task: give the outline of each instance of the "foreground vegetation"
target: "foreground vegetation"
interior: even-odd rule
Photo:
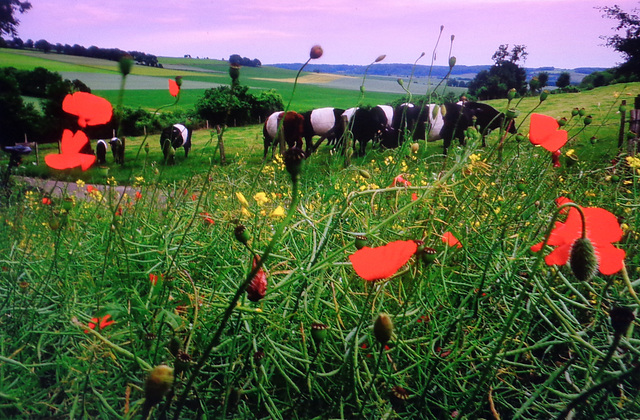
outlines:
[[[640,217],[637,211],[640,161],[617,156],[618,101],[638,95],[637,84],[572,95],[551,95],[535,111],[567,119],[570,137],[559,167],[553,167],[550,152],[509,135],[501,152],[496,132],[485,150],[471,131],[467,148],[452,147],[447,158],[441,155],[440,142],[386,151],[373,150],[347,167],[341,155],[331,155],[325,147],[306,161],[295,183],[280,158],[262,163],[260,127],[230,128],[225,135],[230,164],[219,167],[215,137],[206,129],[195,134],[193,152],[174,167],[163,165],[157,140],[149,138],[148,154],[140,138],[128,139],[125,166],[111,164],[108,175],[97,170],[63,175],[74,184],[58,184],[53,192],[28,189],[15,177],[11,190],[5,190],[0,209],[0,332],[0,417],[181,418],[213,417],[270,418],[352,417],[459,418],[563,418],[573,408],[581,418],[640,417],[638,371],[640,338],[634,324],[624,332],[613,317],[620,307],[638,311]],[[579,281],[568,266],[548,266],[544,259],[550,248],[533,253],[531,247],[545,239],[555,219],[565,221],[554,200],[564,196],[581,206],[604,208],[616,216],[625,235],[614,245],[626,252],[622,271]],[[421,241],[436,254],[416,254],[391,277],[370,282],[357,275],[349,257],[355,253],[354,238],[365,234],[370,248],[408,239]],[[528,133],[528,112],[539,104],[537,97],[519,102],[521,133]],[[267,282],[266,294],[244,292],[252,278]],[[595,120],[587,126],[582,115],[571,116],[574,107],[585,107]],[[18,174],[40,170],[28,156]],[[262,256],[262,272],[251,266],[255,254]],[[117,192],[118,183],[133,187],[126,196]],[[384,266],[394,254],[370,263]],[[505,110],[506,100],[493,105]]]

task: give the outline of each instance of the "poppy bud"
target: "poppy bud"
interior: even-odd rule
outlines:
[[[120,58],[119,63],[119,69],[120,73],[124,76],[126,76],[131,72],[133,64],[133,59],[129,54],[125,54]]]
[[[625,307],[620,307],[614,306],[609,313],[611,325],[614,330],[615,334],[620,336],[626,334],[629,327],[634,320],[635,316],[634,312],[630,309]]]
[[[175,79],[175,81],[178,87],[181,87],[182,85],[182,76],[176,76]]]
[[[398,78],[397,81],[398,84],[402,87],[404,87],[404,82],[402,78]]]
[[[363,169],[359,169],[358,171],[361,176],[366,179],[372,178],[369,172]]]
[[[592,120],[593,119],[591,115],[586,115],[588,116],[585,116],[583,121],[585,126],[591,124]]]
[[[251,236],[244,225],[240,224],[236,226],[234,230],[234,234],[237,240],[241,243],[245,245],[247,244],[247,243],[251,238]]]
[[[572,117],[574,117],[578,115],[579,114],[579,110],[576,106],[576,108],[573,108],[571,112]]]
[[[411,152],[413,153],[417,153],[419,150],[419,143],[415,142],[411,144]]]
[[[304,161],[305,157],[304,151],[297,147],[294,147],[287,150],[284,154],[284,160],[285,166],[287,170],[291,176],[293,182],[297,182],[301,169],[302,162]]]
[[[516,135],[516,140],[517,142],[521,142],[526,138],[523,134],[519,133],[517,134]]]
[[[455,56],[451,56],[449,59],[449,67],[452,68],[455,66],[456,62],[456,58]]]
[[[318,347],[326,338],[328,332],[329,326],[321,323],[312,323],[311,328],[311,334],[315,344]]]
[[[507,94],[507,99],[509,100],[513,100],[515,97],[517,92],[515,88],[510,88]]]
[[[249,284],[246,289],[249,300],[253,302],[256,302],[263,298],[266,294],[267,284],[266,272],[260,267]],[[252,270],[256,268],[260,260],[260,256],[255,255],[252,264]]]
[[[381,54],[383,55],[380,55],[376,58],[374,62],[376,63],[381,61],[385,59],[386,58],[386,54]]]
[[[316,45],[312,47],[310,51],[310,58],[312,59],[316,59],[320,58],[323,54],[323,50],[321,46],[320,45]]]
[[[374,335],[378,342],[384,345],[391,339],[393,332],[394,328],[393,323],[391,319],[388,314],[384,313],[380,313],[374,323],[373,329]]]
[[[540,102],[542,102],[546,100],[549,94],[549,91],[547,90],[543,90],[540,94],[539,98]]]
[[[586,114],[586,109],[583,107],[578,110],[578,115],[582,117],[584,117]]]
[[[368,238],[364,235],[357,235],[354,242],[355,246],[358,250],[363,248],[363,247],[367,246],[368,242]]]
[[[522,192],[526,191],[527,184],[524,182],[522,181],[518,183],[517,184],[516,186],[518,191]]]
[[[561,127],[565,126],[567,123],[567,119],[564,117],[562,117],[557,120],[558,125]]]
[[[149,406],[153,406],[160,402],[172,386],[174,378],[173,369],[166,365],[157,365],[150,373],[145,383],[145,396],[146,400],[145,405]]]
[[[588,281],[594,277],[597,271],[598,262],[597,261],[594,248],[591,242],[588,238],[579,238],[573,244],[570,255],[570,263],[571,269],[576,278],[581,281]]]

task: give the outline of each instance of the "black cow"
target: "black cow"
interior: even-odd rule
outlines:
[[[99,139],[96,144],[96,152],[97,162],[100,164],[105,164],[106,162],[106,158],[107,144],[105,140]]]
[[[353,139],[359,143],[359,156],[365,155],[366,144],[370,141],[374,141],[381,136],[384,137],[389,129],[388,123],[389,119],[383,106],[377,106],[369,109],[365,108],[350,108],[343,113],[343,118],[346,118],[348,122],[348,128],[353,136]]]
[[[160,143],[166,164],[175,164],[175,149],[183,146],[185,153],[185,158],[187,158],[192,145],[191,140],[192,134],[192,130],[181,124],[175,124],[166,128],[161,132]]]
[[[323,140],[327,139],[329,144],[334,144],[342,137],[344,130],[344,125],[342,117],[344,110],[337,108],[326,107],[317,109],[303,113],[304,121],[304,130],[303,137],[305,138],[306,150],[307,155],[313,153],[320,145]],[[313,142],[313,136],[321,136],[314,146]]]
[[[302,139],[304,131],[304,116],[294,111],[288,111],[285,116],[283,111],[278,111],[273,113],[268,117],[263,126],[264,146],[264,152],[263,159],[267,157],[268,150],[270,146],[276,143],[279,127],[284,115],[284,120],[282,124],[283,135],[289,148],[296,147],[302,149]],[[307,155],[310,151],[307,146]],[[273,149],[272,156],[275,151]]]
[[[462,103],[448,103],[441,105],[431,104],[421,107],[410,104],[404,104],[395,109],[392,129],[388,131],[389,135],[384,138],[383,145],[387,147],[397,147],[405,139],[405,133],[409,133],[414,141],[426,138],[429,142],[443,139],[443,152],[446,154],[453,138],[459,139],[460,144],[464,145],[465,130],[474,123],[482,135],[482,146],[486,146],[485,138],[492,130],[500,128],[504,122],[505,115],[489,105],[476,102],[466,102]],[[512,122],[507,129],[511,133],[517,132]]]
[[[114,136],[110,141],[111,148],[115,163],[124,164],[125,141],[125,137],[119,138]]]

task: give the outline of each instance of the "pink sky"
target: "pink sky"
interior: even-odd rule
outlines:
[[[588,66],[611,67],[623,60],[613,49],[604,47],[599,35],[612,35],[615,21],[603,18],[595,7],[617,4],[627,11],[640,7],[640,1],[556,0],[518,1],[508,0],[318,0],[311,1],[295,0],[179,0],[64,0],[32,0],[32,10],[20,16],[19,35],[22,39],[45,39],[49,42],[142,51],[160,56],[182,56],[187,53],[194,57],[226,58],[235,53],[267,63],[305,61],[311,45],[322,44],[325,54],[317,63],[340,64],[368,64],[381,54],[386,54],[386,63],[412,63],[423,51],[428,54],[418,62],[428,66],[441,24],[444,29],[435,64],[446,65],[451,35],[455,35],[453,51],[459,65],[492,64],[491,57],[500,44],[525,44],[528,52],[527,67],[553,66],[559,68],[571,68]]]

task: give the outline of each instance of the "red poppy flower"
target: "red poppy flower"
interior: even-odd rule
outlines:
[[[616,273],[622,269],[626,252],[615,247],[612,243],[618,241],[622,238],[623,232],[615,215],[603,209],[595,207],[582,208],[585,216],[586,236],[594,247],[598,268],[601,274],[608,275]],[[572,248],[577,239],[582,238],[582,223],[579,211],[575,208],[571,207],[565,222],[556,222],[548,240],[547,244],[556,247],[545,259],[546,265],[564,265],[569,261]],[[542,249],[543,241],[531,247],[532,252],[537,252]]]
[[[267,284],[267,279],[266,274],[261,266],[249,284],[246,289],[248,297],[250,301],[256,302],[263,298],[266,294]],[[260,259],[258,256],[254,256],[252,264],[252,269],[255,269]]]
[[[45,156],[45,161],[48,166],[54,169],[62,170],[67,169],[71,169],[77,167],[81,167],[83,171],[89,169],[96,160],[96,155],[81,153],[79,152],[87,145],[89,141],[85,133],[81,131],[74,133],[69,130],[65,129],[61,141],[61,154],[50,154]]]
[[[143,197],[140,191],[136,191],[135,196],[135,200],[139,200]]]
[[[411,201],[415,201],[419,198],[418,197],[417,193],[412,193],[411,200]]]
[[[94,191],[97,191],[97,189],[91,185],[88,185],[86,189],[88,191],[86,192],[90,194]]]
[[[176,81],[172,79],[169,79],[169,92],[171,96],[175,97],[179,94],[180,90],[180,87]]]
[[[396,241],[376,248],[364,247],[357,251],[349,257],[354,269],[359,276],[368,281],[374,281],[387,278],[394,274],[406,263],[417,250],[417,244],[413,241]]]
[[[450,232],[445,232],[442,236],[442,241],[449,246],[452,247],[462,248],[462,245],[458,239]]]
[[[529,138],[532,144],[541,146],[550,152],[554,152],[560,149],[567,142],[568,134],[566,130],[559,130],[559,125],[555,118],[544,115],[535,113],[531,115]]]
[[[205,212],[203,212],[199,214],[203,219],[205,223],[211,225],[215,224],[215,221],[211,218],[209,213]]]
[[[43,205],[51,205],[52,203],[51,199],[47,197],[43,197],[42,202]]]
[[[88,325],[90,329],[95,329],[97,325],[100,329],[101,330],[110,325],[115,323],[115,321],[109,319],[112,315],[108,314],[102,317],[96,317],[92,318]],[[85,329],[85,333],[89,332]]]
[[[78,116],[78,123],[80,127],[98,125],[107,123],[111,120],[113,111],[112,107],[109,101],[105,99],[89,93],[83,92],[75,92],[77,93],[67,95],[63,101],[62,106],[64,111],[73,115]]]

